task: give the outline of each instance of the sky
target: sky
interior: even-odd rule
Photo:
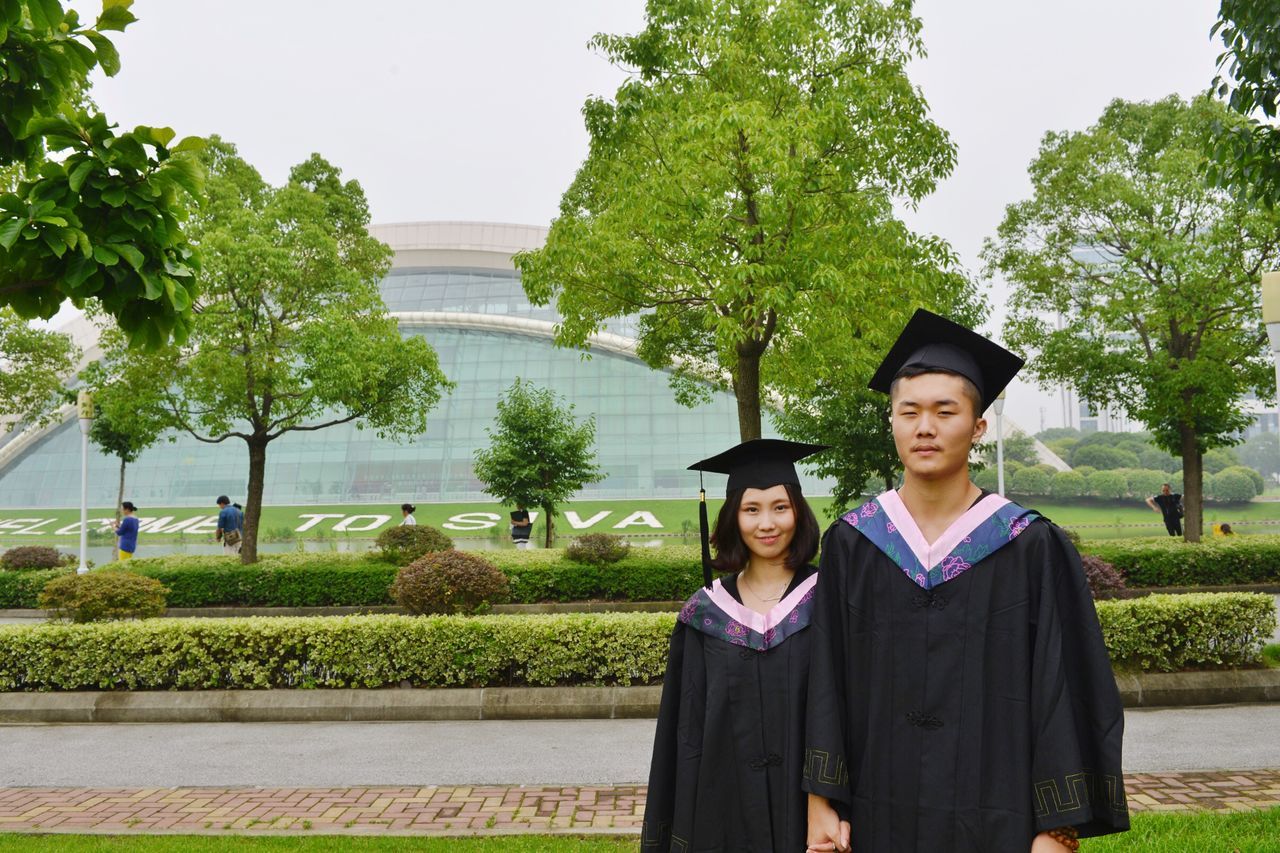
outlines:
[[[220,134],[275,184],[284,181],[290,167],[317,151],[361,183],[369,199],[374,223],[458,219],[548,225],[589,145],[579,112],[587,97],[611,95],[625,76],[587,44],[595,32],[632,33],[644,27],[643,0],[366,0],[359,4],[314,0],[135,0],[137,23],[115,38],[124,66],[115,78],[96,77],[92,95],[111,120],[127,128],[139,124],[172,126],[179,136]],[[1217,45],[1208,38],[1219,4],[1214,0],[917,0],[928,57],[913,64],[911,76],[958,147],[958,166],[933,195],[902,215],[912,228],[948,239],[975,277],[983,274],[979,253],[985,238],[993,235],[1006,206],[1030,194],[1026,170],[1047,130],[1086,130],[1112,99],[1153,100],[1175,93],[1188,98],[1206,89],[1215,74]],[[1030,432],[1063,424],[1061,396],[1018,380],[1009,390],[1006,414]],[[1003,281],[982,280],[994,309],[984,331],[998,334],[1007,288]],[[71,4],[87,17],[98,5],[77,0]]]

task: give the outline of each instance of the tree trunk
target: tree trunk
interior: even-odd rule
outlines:
[[[116,526],[118,527],[122,519],[122,514],[121,505],[123,501],[123,497],[125,484],[126,464],[123,458],[121,458],[118,491],[115,513]],[[119,539],[117,536],[113,550],[113,561],[119,561]]]
[[[541,507],[545,521],[546,529],[544,540],[544,547],[548,549],[553,548],[554,534],[554,514],[555,510],[554,506],[545,504]]]
[[[1179,429],[1180,445],[1183,467],[1183,502],[1185,513],[1183,520],[1183,534],[1185,542],[1200,542],[1203,523],[1203,461],[1202,454],[1197,446],[1197,437],[1194,429],[1183,425]]]
[[[265,468],[268,439],[262,436],[253,436],[247,442],[249,454],[249,469],[248,490],[245,500],[244,528],[242,532],[241,560],[243,564],[257,563],[257,536],[261,514],[264,489]]]
[[[738,345],[737,354],[737,364],[734,376],[734,390],[737,402],[740,432],[740,438],[743,442],[760,438],[762,431],[760,393],[760,370],[761,348],[751,341]]]

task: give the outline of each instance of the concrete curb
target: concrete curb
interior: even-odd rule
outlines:
[[[1116,679],[1125,708],[1172,707],[1273,702],[1280,701],[1280,669],[1208,671],[1168,673],[1117,674]]]
[[[321,721],[422,721],[651,718],[657,715],[662,686],[633,687],[386,689],[174,691],[92,691],[57,693],[0,693],[0,723],[300,722]]]
[[[636,687],[587,687],[509,688],[172,691],[92,691],[57,693],[0,693],[0,723],[227,722],[404,721],[656,718],[662,689],[659,685]],[[1116,675],[1123,703],[1128,708],[1146,708],[1271,702],[1280,701],[1280,669]]]

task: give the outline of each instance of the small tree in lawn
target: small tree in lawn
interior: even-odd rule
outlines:
[[[121,517],[121,504],[124,498],[127,465],[137,461],[142,452],[156,443],[167,427],[156,399],[144,400],[140,397],[149,390],[143,386],[131,386],[119,381],[110,381],[120,367],[111,354],[124,352],[124,335],[116,328],[103,331],[105,358],[86,367],[80,374],[81,383],[93,392],[96,412],[89,435],[90,441],[104,452],[120,460],[118,495],[115,504],[115,516],[118,525]]]
[[[475,475],[486,487],[486,491],[504,504],[540,508],[546,521],[545,547],[551,547],[554,535],[553,521],[556,508],[587,484],[597,482],[604,478],[594,460],[595,421],[593,416],[580,423],[574,418],[572,405],[561,407],[552,391],[534,386],[517,379],[499,403],[495,427],[487,430],[492,446],[475,452]]]

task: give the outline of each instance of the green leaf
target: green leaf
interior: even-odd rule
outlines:
[[[128,25],[138,20],[126,7],[118,4],[112,5],[104,1],[104,9],[96,21],[95,28],[100,31],[123,31]]]
[[[26,219],[18,219],[14,218],[4,222],[0,227],[0,246],[7,250],[12,249],[16,242],[22,230],[27,224]]]
[[[94,170],[95,164],[92,160],[85,160],[73,169],[68,179],[68,186],[74,192],[79,193],[85,181],[90,173]]]
[[[149,140],[157,145],[164,147],[173,139],[176,134],[171,128],[165,127],[154,127],[140,126],[135,129],[134,133],[144,139]]]
[[[124,203],[126,196],[126,192],[123,187],[113,186],[102,192],[101,197],[104,202],[113,207],[119,207]]]
[[[85,33],[86,38],[92,43],[103,71],[108,77],[113,76],[119,72],[121,66],[118,51],[108,38],[97,33],[91,31]]]
[[[119,262],[119,255],[104,245],[95,245],[93,249],[93,259],[104,266],[113,266]]]
[[[145,256],[135,246],[124,243],[109,243],[111,249],[125,259],[134,270],[141,270],[146,262]]]
[[[170,148],[170,152],[175,154],[192,151],[200,151],[206,148],[206,142],[203,138],[196,136],[189,136],[182,139],[177,145]]]

